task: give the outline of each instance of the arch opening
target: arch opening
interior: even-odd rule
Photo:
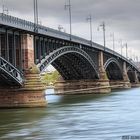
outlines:
[[[109,80],[123,80],[123,75],[122,70],[118,62],[118,61],[113,58],[110,59],[106,62],[104,66],[106,71],[106,73],[108,77]]]
[[[84,80],[89,79],[87,80],[92,79],[98,79],[98,77],[95,71],[95,70],[87,60],[79,54],[75,53],[67,53],[69,54],[65,54],[61,56],[55,60],[51,63],[54,68],[58,71],[64,80]]]
[[[134,83],[135,81],[135,72],[132,68],[128,68],[127,71],[128,77],[130,81],[130,83]]]
[[[99,75],[95,64],[89,55],[84,51],[80,48],[72,46],[65,46],[56,50],[55,50],[47,56],[46,57],[44,60],[43,59],[39,65],[38,63],[38,66],[41,72],[45,70],[44,69],[48,68],[46,67],[51,64],[60,74],[63,78],[65,80],[76,80],[95,79],[99,79]]]
[[[138,74],[138,79],[140,83],[140,74]]]

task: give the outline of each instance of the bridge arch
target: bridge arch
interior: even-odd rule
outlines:
[[[51,64],[58,70],[62,77],[66,80],[73,80],[90,79],[98,79],[99,77],[99,76],[96,65],[95,64],[91,57],[84,51],[80,48],[72,46],[65,46],[60,48],[56,50],[55,50],[45,57],[37,66],[39,67],[40,71],[40,72],[44,71],[49,64]]]
[[[134,74],[136,74],[134,68],[132,66],[128,66],[127,69],[128,79],[129,77],[130,83],[134,83],[136,79],[136,75]],[[139,80],[139,77],[138,78]]]
[[[130,65],[129,65],[126,70],[128,71],[126,72],[130,71],[134,71],[134,68]]]
[[[110,58],[105,62],[104,67],[106,72],[109,79],[112,80],[123,80],[123,72],[121,67],[120,64],[117,59],[113,58]]]

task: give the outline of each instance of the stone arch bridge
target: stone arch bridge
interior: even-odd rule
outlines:
[[[101,93],[109,92],[114,85],[123,85],[123,88],[129,88],[135,85],[139,85],[140,77],[140,71],[134,63],[126,58],[115,52],[98,44],[76,36],[72,36],[72,38],[70,41],[70,35],[66,33],[62,32],[40,25],[38,25],[38,30],[34,31],[35,27],[34,23],[4,14],[0,14],[0,107],[26,107],[45,106],[46,104],[43,93],[44,87],[40,81],[39,74],[44,71],[49,64],[52,64],[59,72],[63,78],[63,81],[56,83],[57,87],[64,90],[85,88],[100,87],[105,86],[102,90],[97,91]]]

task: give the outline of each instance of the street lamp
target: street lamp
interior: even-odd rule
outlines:
[[[122,52],[123,46],[122,39],[119,40],[119,41],[121,49],[121,55],[122,57]]]
[[[109,35],[112,37],[113,47],[113,54],[115,51],[115,42],[114,31],[113,33]]]
[[[128,47],[127,43],[124,44],[126,48],[126,58],[128,58]]]
[[[3,11],[3,15],[4,14],[6,13],[8,16],[9,12],[8,8],[6,8],[4,4],[2,7]]]
[[[58,25],[58,29],[60,32],[63,28],[64,29],[61,25]]]
[[[71,42],[72,29],[72,22],[71,9],[71,1],[69,0],[69,3],[67,4],[65,4],[65,9],[67,9],[68,7],[69,12],[69,16],[70,28],[70,40]]]
[[[104,46],[104,50],[105,52],[106,43],[105,30],[105,22],[104,22],[100,25],[99,26],[100,28],[101,26],[103,30],[103,34]]]
[[[137,55],[136,57],[136,62],[138,63],[139,62],[138,57]]]
[[[92,16],[90,14],[89,17],[88,16],[87,21],[89,21],[90,25],[90,31],[91,43],[91,47],[92,45]]]
[[[37,32],[38,32],[38,1],[36,0],[32,1],[34,2],[34,31]]]

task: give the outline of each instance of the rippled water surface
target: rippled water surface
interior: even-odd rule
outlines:
[[[0,110],[0,140],[61,140],[121,140],[124,135],[136,136],[140,136],[140,88],[133,89],[113,92],[111,94],[101,95],[79,95],[63,96],[64,97],[57,96],[48,96],[47,99],[49,104],[47,108],[22,109],[6,110]],[[52,93],[54,89],[49,89],[51,90],[47,90],[47,93]]]

